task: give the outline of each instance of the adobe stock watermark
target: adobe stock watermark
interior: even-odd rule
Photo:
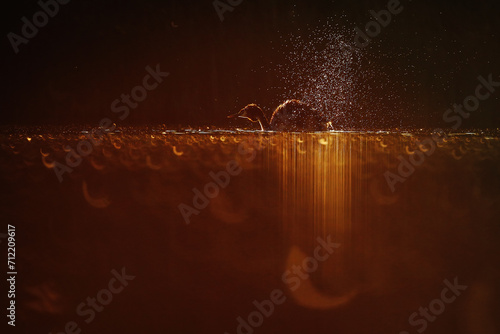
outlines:
[[[76,146],[76,150],[69,145],[64,148],[67,153],[65,159],[66,165],[56,161],[52,162],[52,167],[60,183],[63,181],[63,174],[73,172],[73,168],[78,167],[82,162],[84,157],[88,156],[93,152],[94,146],[99,146],[105,133],[114,131],[116,127],[112,120],[108,118],[104,118],[100,120],[98,129],[86,134],[87,140],[80,140]],[[132,88],[130,94],[121,94],[120,97],[112,101],[110,108],[113,113],[119,114],[118,118],[122,121],[128,117],[130,113],[130,109],[134,109],[138,107],[139,103],[143,101],[147,98],[148,92],[157,88],[170,73],[160,71],[160,63],[154,69],[148,65],[145,69],[147,73],[143,78],[142,84]]]
[[[487,80],[482,76],[478,76],[477,79],[479,83],[476,87],[473,95],[470,95],[465,98],[462,104],[453,104],[453,109],[447,109],[443,115],[443,120],[448,123],[455,122],[452,128],[456,130],[460,127],[462,123],[462,119],[466,119],[470,117],[470,112],[474,112],[478,109],[480,105],[480,101],[484,101],[490,98],[491,94],[495,92],[495,87],[500,87],[500,81],[493,81],[493,74],[490,73]]]
[[[207,182],[201,190],[194,188],[192,190],[194,195],[192,201],[192,206],[182,203],[177,206],[186,224],[190,224],[191,215],[197,215],[210,204],[210,200],[213,199],[219,195],[221,188],[224,189],[229,185],[231,178],[238,175],[242,172],[242,168],[236,160],[231,160],[226,164],[225,169],[216,173],[210,171],[209,175],[212,181]],[[262,146],[253,140],[248,140],[240,143],[237,150],[240,155],[244,156],[247,162],[251,162],[257,157],[257,151],[262,150]]]
[[[429,303],[428,307],[421,307],[410,315],[408,321],[411,326],[416,327],[416,332],[421,333],[427,329],[429,322],[434,322],[440,314],[441,315],[446,309],[446,304],[452,304],[468,287],[468,286],[458,284],[458,277],[455,277],[452,284],[447,278],[443,282],[446,287],[441,292],[440,297],[433,300]],[[410,334],[408,331],[402,331],[398,334]]]
[[[496,91],[495,87],[500,87],[500,81],[493,81],[493,74],[489,74],[486,80],[482,75],[477,77],[479,83],[476,87],[473,95],[470,95],[465,98],[462,104],[453,104],[453,108],[445,111],[443,115],[443,120],[447,123],[455,123],[451,126],[455,131],[461,126],[463,119],[470,118],[470,113],[478,110],[481,101],[486,101]],[[388,170],[383,174],[388,186],[392,192],[395,192],[397,183],[403,183],[415,172],[416,168],[424,163],[427,157],[431,156],[435,152],[436,148],[435,142],[442,141],[446,135],[442,134],[442,137],[434,135],[431,138],[427,138],[417,143],[418,147],[406,160],[402,155],[398,156],[399,163],[396,174]]]
[[[120,273],[114,269],[110,272],[114,275],[109,281],[107,287],[100,290],[96,295],[96,297],[87,297],[87,299],[76,307],[76,313],[81,317],[85,317],[84,322],[87,324],[91,323],[96,317],[96,312],[102,312],[113,300],[114,296],[120,293],[128,286],[129,282],[135,279],[135,276],[127,275],[125,271],[125,267],[123,267]],[[55,333],[56,334],[78,334],[82,332],[82,330],[76,321],[68,321],[64,327],[64,331]],[[49,334],[53,334],[50,331]]]
[[[15,33],[10,32],[6,35],[16,55],[19,51],[19,46],[23,44],[28,44],[29,40],[34,38],[38,33],[40,28],[45,27],[48,23],[50,18],[55,17],[58,13],[61,5],[68,4],[70,0],[40,0],[38,3],[42,10],[38,11],[32,16],[31,22],[27,17],[23,16],[21,20],[23,24],[21,28],[21,36]]]
[[[317,241],[319,245],[313,250],[313,257],[306,257],[300,266],[295,265],[291,268],[285,271],[282,275],[282,280],[284,284],[288,286],[291,291],[297,290],[300,286],[302,281],[307,280],[310,274],[317,270],[320,262],[326,261],[336,249],[340,247],[340,243],[334,243],[330,240],[330,236],[327,236],[326,241],[318,236]],[[274,289],[269,293],[269,298],[261,301],[254,300],[253,303],[255,310],[251,312],[244,318],[240,316],[236,319],[238,324],[236,330],[236,334],[252,334],[255,329],[263,325],[265,319],[270,317],[274,312],[277,306],[282,305],[288,299],[282,289]],[[226,332],[223,334],[230,334]]]
[[[373,10],[369,11],[371,15],[375,20],[369,21],[365,26],[365,31],[362,31],[358,26],[355,29],[356,34],[354,38],[355,45],[360,48],[363,48],[369,45],[372,39],[376,37],[381,33],[382,29],[388,26],[391,22],[393,17],[399,14],[403,11],[404,7],[400,5],[399,0],[389,0],[387,4],[387,10],[383,9],[377,12]]]
[[[219,0],[214,0],[213,3],[214,8],[221,22],[225,21],[224,20],[224,13],[229,11],[229,13],[233,11],[235,7],[239,6],[243,1],[244,0],[225,0],[227,1]]]
[[[388,170],[384,174],[385,179],[388,186],[393,194],[396,190],[396,183],[404,183],[415,171],[417,167],[423,164],[427,157],[429,157],[435,152],[437,145],[442,143],[447,137],[443,130],[439,129],[435,129],[434,132],[430,138],[426,138],[417,142],[417,148],[406,158],[401,155],[398,156],[399,163],[396,174]]]

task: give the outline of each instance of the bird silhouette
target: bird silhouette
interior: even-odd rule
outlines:
[[[238,117],[247,119],[253,122],[260,122],[261,130],[280,131],[323,131],[328,130],[328,119],[316,110],[300,100],[291,99],[284,102],[275,109],[269,122],[262,109],[257,104],[249,104],[240,110],[238,113],[228,116],[228,118]]]

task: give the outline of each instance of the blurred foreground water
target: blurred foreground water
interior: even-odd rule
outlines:
[[[60,333],[71,320],[85,333],[419,333],[500,333],[500,140],[497,133],[463,133],[432,137],[432,133],[346,132],[316,133],[265,133],[246,131],[177,131],[136,127],[105,134],[101,143],[94,143],[88,155],[59,181],[53,168],[56,161],[64,165],[70,148],[76,149],[80,141],[90,141],[87,131],[49,128],[20,128],[3,130],[0,149],[2,231],[6,233],[6,224],[16,225],[18,279],[17,284],[17,327],[19,333]],[[123,269],[135,278],[87,322],[90,312],[82,316],[76,308],[108,287],[113,271]],[[269,300],[273,290],[283,291],[282,302],[264,316],[253,303]],[[318,260],[318,239],[336,244],[331,255],[325,247]],[[444,281],[468,287],[453,294]],[[392,190],[386,175],[392,175]]]

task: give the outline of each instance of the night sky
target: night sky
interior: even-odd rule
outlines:
[[[455,123],[443,121],[443,115],[451,106],[474,94],[480,75],[500,81],[500,6],[498,1],[450,1],[400,0],[401,9],[366,47],[360,48],[354,44],[355,27],[365,30],[365,24],[374,19],[370,14],[387,8],[389,1],[337,1],[221,0],[218,5],[233,9],[218,13],[212,0],[192,1],[130,0],[126,1],[72,1],[58,5],[58,10],[35,35],[17,46],[17,54],[9,38],[9,32],[22,37],[23,16],[32,24],[34,15],[41,10],[40,4],[33,1],[6,2],[2,11],[2,74],[3,87],[0,102],[3,124],[82,124],[96,126],[106,117],[121,125],[163,124],[172,127],[205,126],[223,127],[245,125],[237,120],[228,121],[225,117],[249,103],[259,103],[268,114],[287,98],[299,98],[338,118],[337,122],[351,128],[450,127]],[[500,126],[500,87],[460,124],[460,128],[495,128]],[[113,101],[143,85],[148,65],[151,71],[157,67],[169,76],[161,77],[157,86],[152,78],[147,83],[152,90],[136,89],[136,94],[148,93],[138,104],[119,101],[112,107]],[[336,73],[330,69],[347,62],[334,49],[339,48],[338,39],[345,42],[342,47],[356,55],[348,65],[349,81],[344,72]],[[327,78],[332,87],[325,87],[325,82],[311,95],[319,76]],[[312,66],[310,54],[319,56],[319,61]],[[336,36],[336,43],[328,45],[331,36]],[[328,52],[338,56],[329,59]],[[345,87],[348,93],[338,93]]]

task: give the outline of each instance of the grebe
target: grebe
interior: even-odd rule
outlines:
[[[328,129],[327,124],[328,120],[307,104],[298,100],[293,99],[286,101],[277,107],[273,113],[270,122],[267,119],[262,109],[257,104],[249,104],[239,111],[238,113],[228,116],[228,118],[237,117],[246,118],[253,122],[259,122],[262,130],[287,131],[323,131]]]

